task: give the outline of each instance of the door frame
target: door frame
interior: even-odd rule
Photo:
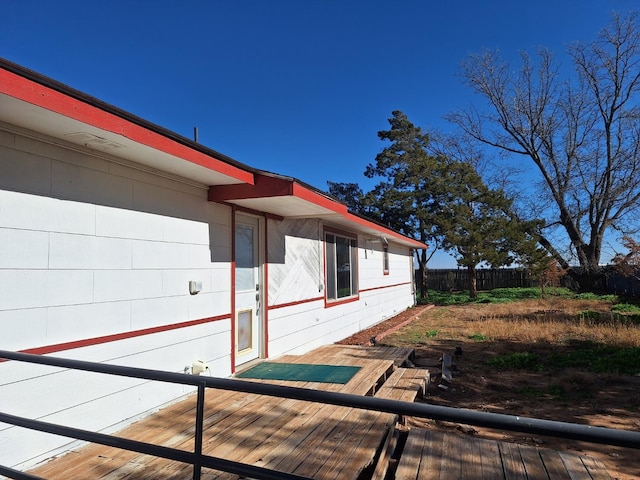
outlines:
[[[234,209],[232,215],[232,254],[233,258],[232,265],[232,333],[232,372],[235,372],[238,367],[266,357],[266,350],[266,301],[266,297],[265,238],[266,224],[264,216]],[[244,223],[257,227],[257,234],[253,239],[256,248],[257,256],[257,280],[258,287],[255,293],[257,294],[255,314],[252,319],[252,327],[257,329],[256,346],[249,352],[238,350],[238,326],[239,314],[247,311],[246,305],[240,305],[238,301],[238,294],[236,290],[236,225]]]

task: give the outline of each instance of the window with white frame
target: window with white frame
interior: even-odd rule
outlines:
[[[330,231],[325,232],[326,278],[326,299],[330,301],[344,299],[358,295],[357,254],[357,239],[343,234]]]

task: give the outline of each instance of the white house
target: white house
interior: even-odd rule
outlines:
[[[426,245],[349,212],[346,206],[295,179],[255,169],[34,72],[0,59],[0,349],[180,372],[197,360],[206,362],[212,375],[226,377],[250,362],[289,353],[298,354],[345,337],[414,305],[412,250]],[[185,387],[0,360],[0,411],[94,431],[111,432],[191,392]],[[69,448],[70,440],[0,423],[0,464],[22,470]]]

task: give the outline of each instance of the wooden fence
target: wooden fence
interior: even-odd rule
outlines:
[[[495,288],[512,288],[537,286],[538,282],[524,270],[520,269],[477,269],[476,274],[477,290],[491,290]],[[467,269],[428,269],[428,288],[432,290],[441,291],[449,291],[468,290],[469,278]]]
[[[477,290],[491,290],[497,288],[539,287],[539,280],[531,275],[524,269],[478,269],[476,273],[476,280]],[[428,289],[438,291],[456,291],[469,290],[468,269],[428,269]],[[636,276],[624,276],[609,267],[604,267],[605,281],[604,289],[610,293],[634,297],[640,297],[640,270]],[[560,286],[576,289],[576,285],[569,276],[565,274],[560,281]],[[416,272],[416,283],[420,282],[418,272]]]

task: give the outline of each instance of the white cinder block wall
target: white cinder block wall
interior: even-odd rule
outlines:
[[[231,372],[230,289],[231,209],[207,202],[207,188],[111,161],[109,157],[49,143],[47,139],[0,130],[0,349],[23,350],[52,347],[56,356],[178,372],[198,358],[207,361],[215,375],[228,376]],[[49,368],[15,362],[1,362],[0,367],[0,411],[94,431],[113,432],[135,418],[189,393],[186,387]],[[68,448],[69,440],[0,424],[0,463],[22,469]],[[202,293],[191,296],[188,289],[189,280],[202,281]],[[120,335],[115,339],[100,338],[110,335]],[[81,342],[68,349],[68,342]]]

